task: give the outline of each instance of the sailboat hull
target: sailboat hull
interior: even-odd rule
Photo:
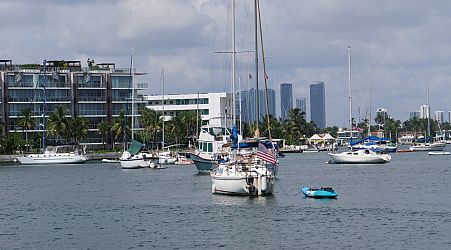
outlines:
[[[432,143],[430,144],[422,144],[416,145],[409,147],[410,150],[415,151],[442,151],[446,145],[446,143]]]
[[[357,151],[353,151],[355,152],[332,153],[328,154],[332,161],[332,163],[339,164],[381,164],[390,162],[391,158],[391,156],[387,154],[382,154],[368,153],[368,154]]]
[[[68,153],[66,154],[56,154],[58,155],[50,154],[37,154],[18,157],[17,158],[22,165],[38,165],[59,164],[74,164],[83,163],[87,161],[87,157],[83,155],[79,155]]]

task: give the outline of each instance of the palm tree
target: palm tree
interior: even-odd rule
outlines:
[[[86,138],[88,133],[88,122],[87,118],[83,117],[75,117],[73,118],[67,119],[67,123],[68,127],[67,132],[67,138],[71,139],[78,145],[80,142],[80,140]]]
[[[68,123],[66,115],[67,111],[67,109],[66,108],[62,106],[58,106],[56,110],[50,114],[47,127],[47,133],[51,136],[59,140],[60,137],[64,135],[68,128]]]
[[[124,137],[124,132],[127,136],[129,129],[127,125],[127,122],[124,109],[119,112],[119,116],[115,118],[113,122],[113,127],[112,125],[111,129],[114,135],[115,142],[119,141],[117,140]],[[125,141],[122,143],[126,143]]]
[[[103,149],[105,150],[105,144],[106,144],[105,140],[108,135],[109,132],[111,128],[110,127],[106,122],[102,120],[98,125],[98,132],[96,132],[102,136]]]
[[[161,113],[151,109],[145,108],[147,107],[142,107],[141,110],[141,115],[140,119],[144,129],[142,133],[140,133],[141,137],[144,141],[148,141],[152,140],[155,141],[155,138],[156,134],[160,132],[162,127],[162,120],[160,119]]]
[[[22,118],[18,121],[19,126],[21,126],[25,132],[25,141],[28,145],[28,130],[34,127],[36,123],[36,119],[33,117],[32,116],[32,112],[30,108],[26,108],[21,110],[21,114]]]

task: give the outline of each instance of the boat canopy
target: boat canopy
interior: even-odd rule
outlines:
[[[135,140],[133,140],[132,143],[131,147],[127,150],[131,155],[135,155],[141,151],[144,146],[145,145]]]
[[[242,141],[240,141],[238,145],[236,144],[232,144],[232,149],[241,148],[257,148],[260,142],[262,144],[267,148],[273,148],[273,143],[269,140],[260,140],[257,138],[252,138],[250,139],[246,139]]]
[[[360,140],[350,142],[351,146],[353,146],[359,144],[363,142],[368,142],[366,141],[373,142],[388,142],[391,140],[388,138],[382,138],[375,136],[369,136],[365,138]]]

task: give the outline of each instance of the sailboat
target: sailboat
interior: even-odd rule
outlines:
[[[164,68],[161,73],[162,89],[162,152],[158,152],[157,156],[159,160],[159,164],[173,164],[176,162],[177,158],[172,156],[170,151],[164,151],[165,145],[165,125],[164,127],[165,121],[165,117],[164,104],[165,100],[164,95]]]
[[[427,92],[427,104],[428,108],[427,123],[427,135],[424,139],[424,142],[416,143],[408,148],[412,151],[442,151],[446,145],[446,143],[442,142],[431,142],[430,139],[431,138],[430,131],[430,116],[429,95],[429,89]]]
[[[331,163],[342,164],[364,164],[383,163],[387,163],[391,161],[391,156],[387,154],[383,154],[375,152],[371,149],[367,149],[353,150],[352,145],[352,106],[351,83],[351,47],[348,47],[348,72],[349,94],[349,115],[350,137],[350,144],[351,148],[350,151],[339,153],[330,153],[328,154],[331,159]]]
[[[275,155],[275,148],[271,140],[259,137],[258,128],[255,138],[240,141],[236,124],[236,105],[233,105],[233,125],[231,138],[232,140],[232,145],[227,159],[219,161],[217,166],[212,171],[210,175],[212,180],[212,194],[242,195],[255,196],[271,195],[274,189],[278,165],[278,161]],[[235,27],[235,1],[233,0],[232,4],[233,18],[233,34],[232,87],[232,103],[235,104],[236,92],[236,70]],[[257,22],[260,12],[259,5],[259,1],[255,1],[255,37],[257,42]],[[258,48],[256,45],[256,62],[258,62]],[[256,71],[258,76],[258,63],[256,63]],[[258,79],[256,88],[258,92]],[[257,109],[257,115],[260,110]],[[261,33],[261,25],[260,27],[260,35]]]
[[[73,145],[46,146],[46,95],[47,73],[47,63],[44,59],[44,72],[43,95],[43,126],[42,149],[43,153],[39,154],[30,154],[18,157],[17,156],[17,160],[23,165],[54,164],[66,164],[83,163],[88,160],[85,154],[85,149],[80,149]]]
[[[134,140],[134,94],[133,59],[133,55],[131,55],[130,76],[130,82],[129,87],[131,92],[131,115],[132,119],[131,132],[131,136],[132,144],[130,148],[126,149],[126,143],[125,139],[126,135],[124,130],[124,150],[119,160],[120,164],[123,169],[132,169],[148,167],[156,167],[158,163],[154,163],[159,158],[154,157],[144,145],[138,141]]]

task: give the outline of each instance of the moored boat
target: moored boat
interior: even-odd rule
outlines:
[[[363,149],[365,150],[348,151],[340,153],[329,153],[332,163],[339,164],[367,164],[386,163],[390,162],[391,156],[387,154],[382,154],[374,152],[368,149]]]
[[[61,146],[48,146],[45,151],[41,154],[31,154],[23,156],[17,157],[17,160],[23,165],[29,165],[50,164],[72,164],[83,163],[88,160],[85,154],[84,155],[84,150],[77,149],[74,145],[63,145]]]
[[[301,190],[303,194],[307,197],[314,198],[335,198],[337,197],[337,193],[330,187],[322,187],[318,189],[316,188],[303,187]]]
[[[450,152],[443,151],[441,152],[428,152],[428,155],[450,155]]]

